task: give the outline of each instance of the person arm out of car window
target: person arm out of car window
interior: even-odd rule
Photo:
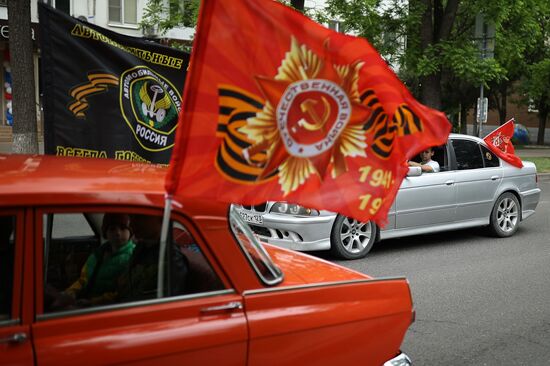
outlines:
[[[420,153],[421,162],[420,163],[413,161],[409,161],[408,164],[410,166],[417,166],[421,167],[422,172],[431,173],[440,171],[440,167],[438,162],[432,159],[434,152],[432,148],[428,148]]]

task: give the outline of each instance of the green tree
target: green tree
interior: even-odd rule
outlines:
[[[31,34],[31,22],[30,1],[13,1],[8,1],[8,23],[10,31],[9,40],[12,74],[12,81],[13,97],[12,101],[13,121],[13,138],[12,151],[15,153],[30,153],[34,154],[38,153],[37,121],[36,111],[33,60],[33,52]]]
[[[177,27],[196,27],[198,15],[201,0],[147,0],[143,13],[141,22],[139,24],[140,28],[147,34],[164,35],[170,30]],[[289,5],[304,13],[304,0],[278,0],[282,3]],[[173,42],[170,45],[174,47],[181,48],[177,43]]]
[[[392,0],[384,7],[379,6],[380,0],[327,0],[325,8],[316,12],[315,17],[317,21],[327,24],[331,21],[336,21],[340,22],[342,32],[348,33],[366,38],[385,58],[391,65],[400,65],[403,61],[404,57],[403,40],[406,39],[407,31],[407,27],[403,20],[412,20],[412,17],[407,18],[407,7],[398,0]]]
[[[426,54],[420,55],[419,72],[422,76],[423,64],[433,59],[435,65],[439,65],[434,70],[441,70],[441,108],[450,115],[456,130],[462,133],[467,133],[467,112],[476,107],[476,103],[480,93],[480,88],[482,84],[486,94],[489,82],[498,82],[505,77],[505,71],[496,58],[483,58],[480,50],[481,40],[474,40],[474,31],[477,14],[483,14],[484,18],[495,24],[500,22],[499,8],[491,9],[476,0],[460,2],[451,31],[446,41],[434,47],[435,51],[426,59]],[[479,134],[479,127],[475,118],[473,119],[474,134]],[[460,122],[460,129],[455,125]],[[416,70],[413,63],[412,69]]]
[[[550,112],[550,3],[545,0],[535,1],[531,10],[535,17],[538,26],[531,36],[534,41],[534,46],[526,57],[527,66],[526,71],[522,79],[520,89],[525,97],[520,100],[524,105],[533,103],[538,111],[539,124],[538,129],[537,144],[541,145],[544,144],[544,135],[549,112]]]
[[[164,35],[170,30],[177,27],[195,27],[197,22],[198,13],[200,5],[200,0],[148,0],[145,6],[141,22],[138,24],[145,34],[153,34]],[[174,42],[169,45],[178,48],[183,48]]]
[[[326,0],[326,8],[313,14],[316,19],[324,24],[334,20],[339,21],[341,31],[367,38],[389,63],[397,69],[399,75],[412,92],[427,105],[461,118],[450,118],[461,125],[460,132],[465,132],[467,111],[474,107],[482,84],[490,97],[490,106],[498,110],[500,123],[505,121],[508,96],[518,91],[526,95],[520,102],[534,101],[539,111],[539,138],[543,136],[548,113],[547,64],[550,34],[548,0],[409,0]],[[478,12],[494,23],[496,31],[495,58],[480,59],[479,49],[473,38],[475,19]],[[165,0],[149,0],[150,7],[144,19],[157,25],[162,32],[179,25],[177,15],[169,19],[154,18],[167,13]],[[303,0],[279,0],[303,12],[311,13],[310,9],[304,9]],[[189,21],[195,21],[198,8],[198,0],[192,0],[194,7],[179,10],[186,11]]]
[[[498,61],[505,71],[505,77],[489,83],[489,91],[490,105],[498,109],[499,117],[499,122],[502,124],[506,122],[508,96],[519,91],[517,87],[519,80],[523,78],[527,69],[527,61],[526,56],[531,53],[537,47],[536,40],[533,35],[539,33],[539,26],[532,8],[539,0],[527,0],[520,2],[514,1],[510,1],[508,5],[508,11],[504,12],[496,30],[496,34],[495,57]]]
[[[475,14],[482,9],[482,1],[470,0],[463,1],[455,0],[412,0],[408,2],[397,0],[382,2],[375,0],[327,0],[326,17],[334,17],[342,20],[348,32],[367,38],[391,64],[399,68],[399,74],[413,92],[425,104],[438,109],[448,106],[442,102],[442,93],[446,80],[463,80],[466,87],[471,87],[472,82],[479,84],[499,77],[503,73],[497,62],[479,59],[476,46],[472,42]]]
[[[550,83],[550,58],[546,58],[530,67],[530,79],[536,82],[530,90],[531,95],[534,97],[538,109],[539,121],[537,144],[542,145],[546,142],[544,141],[546,124],[550,110],[550,93],[549,89]]]

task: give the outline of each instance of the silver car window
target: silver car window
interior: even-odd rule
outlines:
[[[460,139],[456,139],[451,141],[454,149],[456,160],[458,170],[475,169],[479,169],[484,167],[483,159],[482,157],[480,148],[478,143],[474,141]]]
[[[499,167],[500,165],[500,161],[498,157],[486,147],[480,144],[482,152],[484,161],[484,165],[486,168],[489,167]]]

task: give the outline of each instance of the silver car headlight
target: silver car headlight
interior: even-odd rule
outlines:
[[[296,204],[283,202],[277,202],[271,207],[270,212],[271,213],[287,214],[301,216],[319,216],[319,211],[314,209],[304,207]]]

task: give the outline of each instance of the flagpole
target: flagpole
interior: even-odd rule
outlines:
[[[164,260],[166,253],[168,233],[172,203],[172,196],[167,194],[165,197],[165,204],[162,224],[161,229],[161,235],[159,249],[158,267],[157,290],[157,298],[162,298],[164,294],[164,275],[165,271]]]

